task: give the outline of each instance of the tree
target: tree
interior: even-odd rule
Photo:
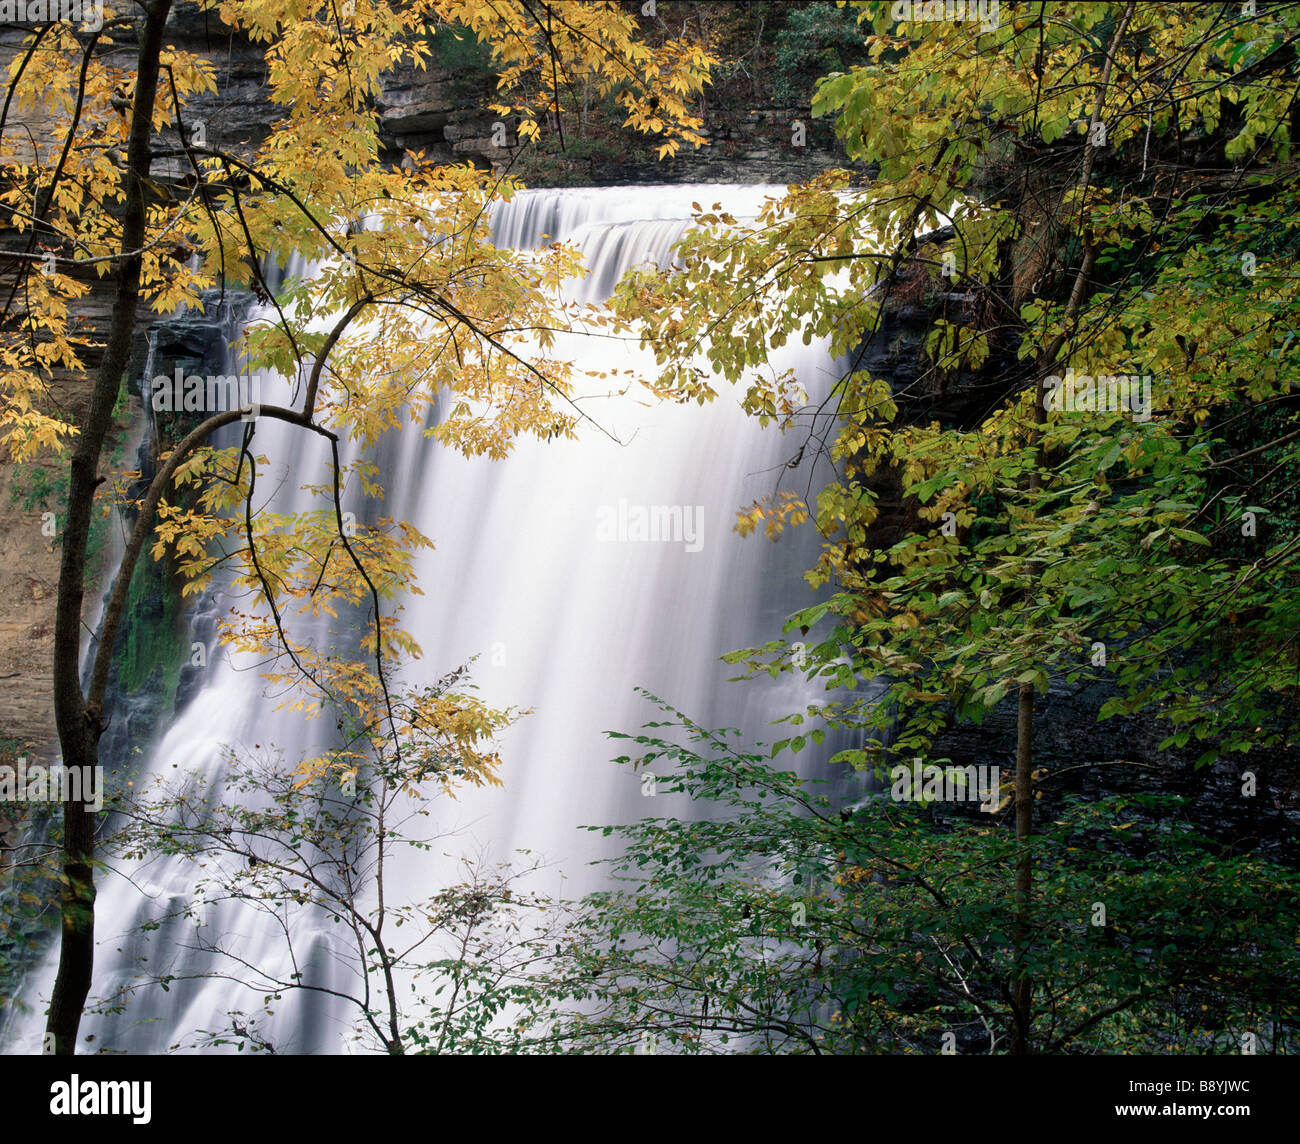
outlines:
[[[1232,5],[1059,4],[1017,10],[1002,21],[896,20],[891,4],[858,4],[871,63],[821,81],[813,111],[834,116],[849,154],[879,173],[866,191],[835,174],[791,190],[751,227],[705,211],[681,245],[684,270],[625,282],[620,308],[659,354],[661,392],[708,400],[716,389],[686,364],[704,343],[717,375],[745,386],[746,404],[834,462],[837,479],[814,495],[782,487],[740,515],[738,529],[775,534],[811,516],[827,542],[810,580],[833,594],[789,619],[798,644],[779,641],[731,657],[755,671],[800,671],[841,693],[789,720],[862,734],[866,742],[837,756],[865,769],[927,753],[937,733],[1017,697],[1014,1050],[1029,1053],[1043,1036],[1031,991],[1036,900],[1032,892],[1035,696],[1056,682],[1106,681],[1116,689],[1101,715],[1141,712],[1171,725],[1164,748],[1203,740],[1202,766],[1226,753],[1292,745],[1297,634],[1296,531],[1285,516],[1262,528],[1296,484],[1295,349],[1282,329],[1296,289],[1279,256],[1294,246],[1300,207],[1291,189],[1297,7],[1285,3],[1246,14]],[[784,387],[762,376],[767,352],[794,334],[830,336],[834,352],[860,356],[896,296],[914,286],[930,304],[929,368],[909,394],[864,370],[849,371],[818,410],[783,405]],[[910,413],[922,392],[959,393],[964,379],[972,396],[943,422]],[[891,482],[908,524],[898,540],[879,544],[878,516]],[[1233,447],[1242,423],[1269,426],[1265,413],[1282,415],[1282,428]],[[803,731],[776,749],[801,749]],[[1242,466],[1263,455],[1266,472]]]
[[[252,994],[267,1013],[295,992],[344,1002],[356,1021],[355,1040],[387,1052],[475,1053],[511,1051],[524,1033],[529,1020],[500,1021],[507,1007],[529,1014],[538,1008],[528,971],[551,946],[559,913],[547,899],[521,886],[541,864],[518,870],[460,858],[464,881],[415,900],[388,874],[399,849],[431,853],[448,845],[448,836],[424,828],[437,795],[477,776],[466,769],[459,744],[427,736],[403,738],[403,763],[389,750],[367,758],[346,744],[331,751],[332,774],[305,784],[279,751],[230,760],[219,791],[204,777],[187,775],[166,783],[161,776],[122,809],[127,825],[110,840],[114,852],[135,861],[181,854],[204,870],[187,902],[143,927],[166,935],[165,948],[151,948],[135,985],[106,999],[108,1009],[129,1012],[130,995],[147,988],[177,989],[194,979],[226,979]],[[266,916],[289,952],[292,973],[277,974],[213,923],[225,903],[240,903]],[[226,1028],[198,1031],[196,1044],[281,1052],[252,1011],[232,1007]],[[311,911],[337,926],[328,961],[347,970],[342,982],[319,976],[294,924]],[[441,696],[466,687],[464,667],[431,688]],[[177,951],[203,953],[205,968],[193,972],[173,960]],[[440,981],[433,993],[416,992],[416,982]],[[345,739],[366,739],[360,727]]]
[[[570,364],[526,359],[523,339],[531,333],[542,353],[574,316],[554,303],[548,289],[578,269],[573,250],[498,251],[487,241],[487,207],[515,186],[466,167],[436,167],[417,154],[400,170],[379,169],[375,98],[381,73],[405,59],[421,67],[429,49],[422,33],[439,24],[465,29],[490,47],[500,79],[499,115],[516,118],[519,137],[534,137],[545,114],[568,113],[573,86],[584,82],[621,103],[631,129],[662,137],[661,155],[700,138],[688,103],[707,79],[710,54],[701,44],[671,39],[652,50],[639,43],[636,17],[608,1],[568,5],[437,0],[414,3],[207,0],[203,7],[265,48],[273,104],[283,112],[251,160],[224,150],[186,112],[192,95],[213,89],[210,64],[167,46],[170,0],[140,0],[92,32],[55,21],[36,29],[13,63],[0,118],[1,206],[10,236],[3,328],[0,429],[15,459],[53,452],[69,457],[68,511],[62,536],[55,642],[55,711],[64,764],[95,765],[113,651],[133,570],[145,550],[176,558],[188,595],[200,591],[221,561],[262,608],[231,620],[222,638],[270,658],[272,681],[299,685],[298,708],[341,706],[364,728],[359,751],[389,749],[404,766],[403,735],[432,726],[464,748],[467,768],[485,774],[495,762],[474,747],[495,716],[464,696],[411,696],[399,710],[391,685],[397,665],[419,648],[384,605],[410,577],[410,553],[427,541],[402,521],[345,519],[343,495],[381,496],[374,468],[361,451],[448,392],[451,413],[436,430],[439,443],[468,452],[504,457],[515,434],[570,434],[579,414],[566,403]],[[140,500],[83,691],[78,658],[88,532],[98,501],[105,436],[124,378],[139,311],[203,306],[211,291],[245,288],[273,301],[279,320],[245,339],[249,369],[281,372],[299,381],[292,404],[214,410],[170,449]],[[62,945],[47,1027],[54,1051],[71,1054],[93,972],[95,822],[79,803],[63,806]],[[329,466],[304,478],[320,492],[320,508],[290,517],[255,513],[258,425],[278,420],[328,443]],[[44,394],[53,368],[81,371],[89,347],[69,315],[89,269],[113,282],[113,317],[83,416],[71,427],[55,417]],[[284,620],[291,606],[319,612],[356,608],[362,633],[353,654],[324,656],[293,637]],[[325,263],[317,278],[289,283],[278,298],[261,276],[262,258],[296,253]],[[10,117],[49,108],[51,137],[27,144]],[[156,159],[180,164],[181,181],[166,186],[151,174]],[[216,449],[212,434],[242,422],[241,445]],[[304,778],[323,772],[330,758],[302,760]],[[336,315],[325,334],[308,328],[322,312]],[[160,146],[163,128],[175,129],[180,146]]]
[[[612,887],[583,899],[561,958],[538,980],[560,1015],[540,1043],[570,1051],[827,1054],[1001,1052],[1014,1049],[1020,1022],[1012,979],[1022,953],[1005,905],[1008,868],[1022,845],[982,814],[948,814],[937,800],[892,801],[885,792],[854,802],[777,766],[761,745],[745,745],[734,731],[705,729],[664,703],[659,718],[634,737],[617,764],[654,772],[660,792],[688,795],[701,813],[601,828],[626,843],[621,855],[608,861]],[[1249,857],[1227,857],[1178,817],[1179,798],[1075,800],[1034,841],[1038,876],[1032,963],[1044,1000],[1037,1030],[1041,1052],[1240,1052],[1242,1030],[1261,1029],[1260,1051],[1284,1052],[1297,1033],[1297,1010],[1287,985],[1297,967],[1293,899],[1300,877],[1290,869]],[[1152,811],[1170,816],[1169,823],[1143,821]]]

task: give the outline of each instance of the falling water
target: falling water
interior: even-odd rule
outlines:
[[[421,594],[405,599],[404,623],[424,649],[420,669],[429,681],[479,655],[473,674],[485,702],[534,710],[501,736],[503,788],[466,791],[451,807],[464,846],[504,858],[520,847],[544,855],[566,875],[570,894],[594,887],[594,837],[577,826],[626,821],[647,812],[636,775],[608,761],[620,752],[603,733],[635,730],[656,712],[633,688],[644,687],[703,723],[775,738],[763,724],[816,698],[803,681],[733,684],[719,654],[779,636],[782,618],[811,599],[801,574],[814,560],[816,537],[788,533],[777,543],[732,532],[735,511],[775,488],[775,475],[798,446],[743,414],[736,393],[725,388],[708,407],[655,404],[633,392],[584,405],[603,432],[584,424],[576,441],[521,441],[505,462],[463,458],[411,431],[394,434],[379,451],[389,493],[384,513],[411,521],[437,545],[417,561]],[[497,244],[524,247],[561,239],[583,248],[591,274],[571,292],[581,300],[601,300],[627,268],[649,260],[666,267],[696,201],[751,218],[775,187],[681,186],[525,192],[497,212],[494,223]],[[255,667],[222,651],[212,656],[202,685],[148,754],[151,774],[199,772],[219,781],[225,747],[276,744],[290,761],[321,749],[322,724],[278,711]],[[191,895],[197,871],[181,859],[158,858],[100,879],[95,993],[104,998],[132,982],[139,958],[170,959],[173,973],[201,970],[184,952],[186,920],[171,921],[149,936],[140,923],[172,912]],[[249,996],[218,979],[139,994],[121,1015],[88,1016],[82,1027],[95,1048],[154,1053],[185,1042],[197,1030],[223,1028],[226,1010],[243,1007]],[[278,1006],[272,1038],[282,1051],[342,1051],[353,1015],[318,998],[290,995]],[[258,451],[296,466],[259,480],[259,488],[287,475],[276,511],[305,510],[311,499],[294,489],[304,473],[324,470],[324,443],[280,422],[258,422]],[[253,963],[277,966],[285,943],[272,918],[245,906],[222,904],[204,919]],[[652,356],[625,342],[561,337],[552,352],[572,355],[583,370],[653,370]],[[619,517],[654,505],[679,508],[687,527],[679,539],[644,542],[617,539]],[[57,950],[26,982],[27,1017],[7,1033],[11,1050],[37,1047]],[[339,985],[321,920],[304,911],[287,922],[319,983]],[[774,365],[793,368],[806,390],[825,392],[835,364],[817,342],[787,347]],[[404,887],[432,894],[442,873],[437,863],[405,858],[395,874]],[[654,813],[682,813],[685,808],[664,797]]]

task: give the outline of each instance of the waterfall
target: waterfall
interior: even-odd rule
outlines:
[[[472,675],[485,702],[534,709],[500,737],[503,787],[468,790],[438,806],[466,843],[504,859],[519,847],[544,855],[566,874],[565,893],[595,888],[596,837],[576,827],[689,811],[688,805],[663,795],[649,808],[636,775],[609,760],[622,752],[603,732],[633,732],[657,713],[633,688],[644,687],[706,725],[738,726],[749,735],[777,738],[764,724],[821,696],[801,679],[727,684],[737,670],[718,661],[720,653],[779,637],[783,617],[812,599],[801,573],[814,562],[818,539],[804,528],[773,542],[732,532],[736,510],[773,491],[776,473],[798,446],[744,414],[737,393],[721,383],[718,398],[708,406],[656,405],[636,390],[583,405],[605,433],[583,424],[577,441],[521,441],[507,460],[463,459],[411,430],[391,433],[378,450],[388,494],[383,513],[413,522],[437,547],[421,552],[416,570],[423,593],[405,599],[404,623],[424,649],[417,668],[429,682],[478,655]],[[581,300],[601,300],[627,268],[649,260],[666,268],[696,201],[748,218],[783,188],[759,186],[636,187],[522,192],[496,212],[493,226],[498,245],[536,246],[547,236],[581,246],[592,273],[570,289]],[[255,665],[215,650],[186,704],[147,754],[146,776],[203,772],[218,798],[224,747],[279,748],[291,763],[310,751],[327,729],[275,708]],[[187,901],[198,873],[188,862],[163,856],[100,877],[94,995],[103,998],[130,984],[142,955],[192,972],[182,919],[142,935],[140,924]],[[249,996],[217,979],[138,994],[120,1014],[86,1017],[87,1050],[159,1052],[184,1043],[195,1030],[221,1028],[226,1010],[244,1007]],[[285,479],[276,511],[311,504],[297,484],[322,478],[325,442],[290,425],[262,421],[255,442],[274,470],[258,487]],[[287,995],[277,1009],[272,1039],[283,1052],[343,1052],[352,1014],[310,995]],[[213,933],[228,933],[249,960],[274,964],[284,942],[274,920],[245,905],[224,903],[204,918]],[[653,356],[626,342],[561,335],[553,353],[573,355],[584,370],[653,370]],[[58,949],[24,985],[29,1014],[6,1032],[11,1051],[37,1048]],[[793,367],[808,392],[825,392],[836,366],[821,344],[785,346],[774,364]],[[624,539],[628,515],[653,505],[682,509],[683,535],[655,543]],[[288,923],[324,984],[341,971],[328,956],[330,932],[303,910]],[[439,862],[406,856],[393,873],[400,883],[435,890]]]

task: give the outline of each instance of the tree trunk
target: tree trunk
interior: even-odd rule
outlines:
[[[1033,828],[1032,737],[1034,706],[1034,686],[1030,683],[1020,685],[1018,696],[1017,741],[1015,780],[1015,825],[1017,842],[1022,848],[1017,858],[1015,877],[1015,915],[1013,941],[1013,1021],[1012,1054],[1023,1055],[1030,1053],[1030,1030],[1032,1023],[1032,981],[1024,964],[1030,941],[1030,921],[1029,912],[1032,884],[1032,864],[1028,848]]]
[[[1032,1052],[1032,980],[1025,966],[1031,938],[1032,859],[1028,847],[1033,829],[1033,782],[1032,751],[1034,684],[1020,684],[1018,695],[1016,773],[1015,788],[1016,836],[1020,851],[1017,857],[1015,878],[1012,989],[1013,1025],[1012,1054],[1023,1055]],[[1043,489],[1042,426],[1046,423],[1045,382],[1066,342],[1064,329],[1051,342],[1039,357],[1033,416],[1028,442],[1032,458],[1027,484],[1031,495]],[[1115,30],[1099,82],[1079,186],[1086,191],[1090,184],[1097,150],[1095,130],[1102,122],[1102,110],[1115,57],[1135,8],[1135,0],[1130,0]],[[1083,257],[1063,314],[1063,328],[1073,329],[1086,296],[1098,252],[1090,232],[1083,233]]]
[[[67,521],[63,536],[56,615],[53,676],[55,713],[64,766],[96,766],[102,725],[99,696],[87,703],[81,691],[79,653],[87,544],[96,488],[100,482],[97,471],[113,408],[130,356],[137,308],[146,218],[145,183],[151,164],[150,136],[164,26],[172,0],[156,0],[141,5],[146,13],[141,30],[124,187],[126,194],[113,318],[103,358],[70,463]],[[63,808],[64,829],[60,959],[46,1025],[46,1047],[61,1055],[72,1055],[91,980],[94,956],[94,816],[82,803],[66,802]]]

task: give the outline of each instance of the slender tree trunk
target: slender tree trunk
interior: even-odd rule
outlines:
[[[1012,979],[1013,1029],[1011,1052],[1016,1056],[1031,1053],[1032,1003],[1032,980],[1025,965],[1031,939],[1032,860],[1028,845],[1033,833],[1033,745],[1034,683],[1021,683],[1018,692],[1017,730],[1015,770],[1015,832],[1020,851],[1017,857],[1014,886],[1013,971]],[[1042,488],[1041,428],[1047,418],[1044,404],[1045,376],[1041,370],[1035,391],[1035,409],[1029,440],[1034,459],[1029,476],[1029,489],[1032,495]]]
[[[88,704],[81,691],[79,653],[87,546],[101,454],[124,372],[128,367],[136,317],[146,217],[145,182],[151,163],[150,136],[164,26],[172,0],[155,0],[141,4],[146,14],[142,24],[124,186],[126,196],[113,319],[103,357],[70,463],[67,518],[62,545],[54,646],[54,697],[56,721],[65,766],[96,766],[103,718],[98,699]],[[45,1044],[57,1054],[74,1054],[79,1025],[91,983],[94,954],[94,816],[82,803],[66,802],[63,808],[63,874],[60,958],[48,1015]]]
[[[1016,862],[1012,984],[1013,1014],[1012,1054],[1023,1055],[1032,1053],[1033,996],[1032,979],[1025,965],[1031,941],[1032,860],[1028,845],[1033,833],[1033,749],[1034,685],[1021,683],[1018,693],[1015,808],[1016,812],[1016,836],[1020,849]],[[1045,382],[1066,342],[1064,330],[1053,339],[1039,358],[1033,418],[1029,433],[1029,445],[1032,455],[1028,484],[1031,495],[1041,490],[1043,483],[1042,427],[1046,421]],[[1092,114],[1079,185],[1085,191],[1089,186],[1098,148],[1097,129],[1104,126],[1101,115],[1116,54],[1135,8],[1135,0],[1130,0],[1115,30],[1101,74]],[[1085,230],[1083,238],[1083,258],[1063,314],[1063,329],[1072,329],[1086,297],[1097,254],[1092,235]]]
[[[1028,848],[1033,829],[1032,749],[1034,690],[1033,684],[1020,684],[1018,696],[1017,742],[1015,778],[1015,825],[1017,842],[1022,848],[1017,860],[1015,876],[1015,915],[1013,939],[1013,1032],[1011,1052],[1017,1056],[1030,1053],[1030,1030],[1032,1023],[1032,980],[1025,966],[1030,940],[1030,910],[1032,883],[1032,863]]]

